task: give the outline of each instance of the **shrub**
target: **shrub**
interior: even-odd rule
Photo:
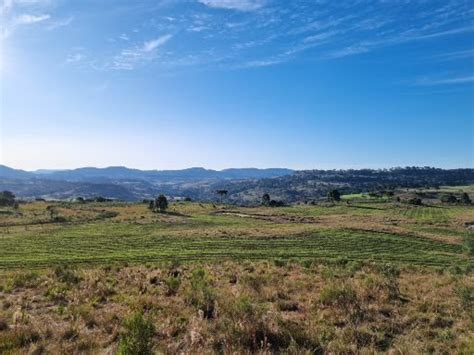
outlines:
[[[471,309],[472,310],[474,306],[474,287],[467,285],[460,285],[454,289],[455,293],[458,297],[463,308],[467,310]]]
[[[421,206],[422,204],[422,200],[420,198],[414,197],[416,198],[412,198],[407,201],[407,203],[412,205]]]
[[[462,203],[466,205],[470,205],[472,202],[469,196],[465,191],[464,194],[463,192],[460,199],[461,203]]]
[[[149,319],[145,319],[141,313],[137,313],[124,322],[124,331],[121,337],[118,352],[121,355],[134,355],[138,354],[143,355],[153,354],[153,337],[155,333],[155,326]]]
[[[30,344],[38,342],[40,339],[40,335],[35,331],[31,329],[18,328],[14,331],[6,332],[0,334],[0,354],[6,354],[27,353],[25,352],[19,352],[14,350],[28,346]]]
[[[165,280],[165,283],[167,287],[167,295],[172,296],[170,295],[175,295],[178,291],[179,288],[181,284],[181,280],[179,276],[170,276],[169,278]]]
[[[440,198],[443,203],[455,203],[457,202],[457,198],[452,194],[445,194],[440,197],[442,198]]]
[[[74,271],[67,266],[63,265],[56,267],[54,272],[56,277],[62,282],[64,282],[68,284],[76,284],[80,282],[80,277],[77,276]]]
[[[54,286],[50,288],[45,292],[45,297],[54,302],[58,304],[62,304],[63,305],[67,303],[67,298],[66,296],[68,291],[66,287]]]
[[[191,288],[187,298],[189,302],[203,312],[204,318],[213,318],[215,315],[215,304],[216,296],[213,288],[208,277],[203,269],[198,269],[193,271],[191,278]]]
[[[284,259],[275,259],[274,262],[275,266],[279,267],[283,267],[287,265],[288,261]]]
[[[287,312],[294,312],[299,311],[299,305],[297,302],[291,301],[279,301],[277,304],[277,306],[280,311]]]
[[[463,239],[463,247],[467,254],[472,255],[474,255],[474,234],[471,232],[466,232]]]
[[[5,283],[4,288],[6,291],[10,291],[16,288],[27,287],[33,287],[37,285],[38,284],[38,280],[40,276],[39,273],[35,272],[29,272],[25,273],[20,273],[15,275],[7,280],[6,285]]]
[[[62,216],[55,216],[53,217],[52,218],[52,222],[55,223],[63,223],[68,222],[68,219],[66,217]]]
[[[379,271],[384,277],[384,285],[388,292],[389,299],[394,300],[400,298],[400,293],[398,279],[400,271],[396,266],[389,264],[384,264],[378,267]]]
[[[328,200],[331,201],[340,201],[340,192],[336,189],[334,189],[328,192]]]
[[[119,213],[115,211],[102,211],[104,212],[100,212],[97,217],[99,219],[106,219],[113,218],[119,215]]]
[[[338,307],[346,308],[357,301],[357,296],[354,290],[350,287],[344,285],[340,286],[329,285],[324,288],[321,292],[320,296],[320,300],[322,304],[327,305],[340,306]]]

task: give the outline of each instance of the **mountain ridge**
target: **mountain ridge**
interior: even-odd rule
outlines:
[[[232,179],[254,179],[278,177],[293,174],[294,170],[283,168],[232,168],[220,170],[206,169],[202,167],[196,167],[174,170],[143,170],[119,166],[111,166],[102,168],[92,167],[84,167],[73,169],[55,170],[41,169],[34,171],[28,171],[12,168],[5,165],[0,165],[0,178],[11,178],[15,179],[36,178],[56,180],[75,181],[87,181],[92,179],[107,180],[121,180],[125,179],[148,180],[167,180],[171,179],[178,180]]]

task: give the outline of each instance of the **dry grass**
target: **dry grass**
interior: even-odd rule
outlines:
[[[473,300],[474,278],[468,275],[456,275],[419,269],[399,269],[382,265],[357,263],[329,264],[282,262],[237,262],[129,267],[121,267],[72,270],[44,270],[40,273],[8,272],[2,274],[0,298],[0,353],[43,351],[47,353],[96,353],[117,352],[121,339],[131,336],[124,327],[132,316],[140,314],[154,326],[149,346],[155,351],[175,353],[182,352],[268,353],[285,351],[293,353],[359,353],[390,352],[395,353],[460,352],[469,353],[473,350],[474,320],[473,308],[465,308]],[[179,285],[169,292],[169,277],[180,279]]]

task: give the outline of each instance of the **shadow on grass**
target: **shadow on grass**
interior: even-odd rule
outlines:
[[[347,205],[347,207],[356,208],[364,209],[377,210],[383,210],[381,211],[385,210],[384,208],[369,206],[353,205],[352,205]]]

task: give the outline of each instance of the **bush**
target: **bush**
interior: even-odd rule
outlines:
[[[466,310],[472,310],[474,307],[474,287],[467,285],[461,285],[457,287],[454,290],[460,301],[462,307]]]
[[[114,211],[102,211],[104,212],[100,212],[97,217],[99,219],[106,219],[113,218],[119,215],[119,213]]]
[[[460,199],[461,203],[462,203],[466,205],[470,205],[472,202],[469,196],[465,191],[464,194],[463,192]]]
[[[420,198],[414,197],[416,198],[412,198],[407,201],[407,203],[412,205],[421,206],[422,204],[422,200]]]
[[[398,279],[400,271],[396,266],[389,264],[385,264],[379,267],[379,271],[384,277],[384,287],[387,289],[389,298],[391,300],[399,299],[400,295],[399,284]]]
[[[27,287],[35,287],[38,283],[38,281],[40,277],[39,273],[33,271],[33,272],[22,273],[14,275],[12,278],[8,279],[5,285],[5,289],[8,290],[12,290],[16,288]]]
[[[466,232],[463,239],[463,247],[467,254],[470,255],[474,255],[474,234],[471,232]]]
[[[167,291],[167,295],[172,296],[170,295],[175,295],[178,291],[179,288],[181,284],[181,280],[179,276],[175,277],[174,276],[170,276],[169,278],[165,280],[165,283],[168,289]]]
[[[215,314],[215,304],[216,296],[214,290],[211,285],[209,278],[203,269],[198,269],[193,271],[191,278],[191,288],[187,298],[189,302],[203,312],[204,317],[209,319],[214,318]]]
[[[56,267],[54,272],[56,277],[62,282],[64,282],[68,284],[76,284],[80,282],[80,278],[75,274],[74,270],[70,269],[68,266],[62,265]]]
[[[55,216],[53,217],[52,218],[52,222],[55,223],[63,223],[68,222],[68,219],[66,217],[60,216]]]
[[[279,267],[283,267],[287,265],[288,263],[288,261],[284,259],[275,259],[274,262],[275,266]]]
[[[327,305],[338,306],[344,308],[351,307],[349,306],[357,301],[357,296],[354,290],[347,286],[338,286],[330,285],[325,287],[322,291],[320,295],[320,300],[322,304]]]
[[[0,334],[0,354],[9,354],[26,353],[24,352],[14,351],[17,349],[25,347],[40,340],[40,335],[32,329],[18,328],[14,331],[10,332],[5,332]]]
[[[149,320],[144,318],[140,312],[125,321],[124,326],[125,330],[121,337],[118,352],[121,355],[134,355],[138,354],[143,355],[153,354],[153,337],[155,333],[155,325]]]
[[[445,194],[441,196],[441,201],[444,203],[451,203],[449,204],[455,203],[457,202],[457,198],[452,194]]]

